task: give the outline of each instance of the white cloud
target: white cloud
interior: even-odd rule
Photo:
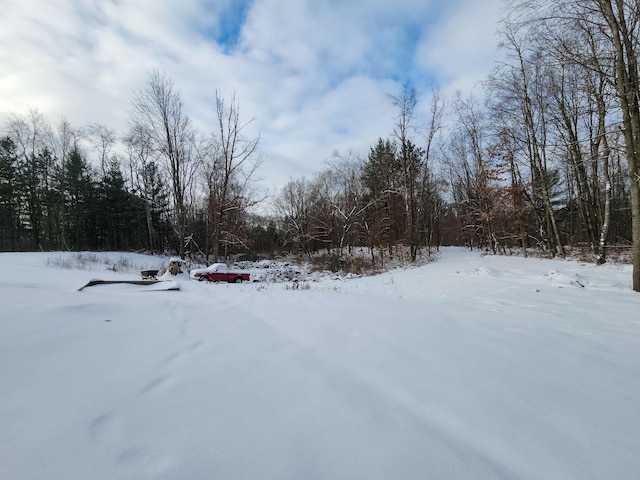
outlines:
[[[464,0],[459,2],[455,10],[448,15],[446,20],[430,29],[418,48],[416,55],[416,64],[425,71],[433,73],[437,81],[447,93],[452,93],[456,90],[468,91],[475,87],[478,81],[483,80],[497,64],[501,52],[497,51],[498,38],[497,33],[503,0]]]
[[[54,123],[62,115],[78,126],[98,122],[125,133],[127,110],[133,91],[144,87],[148,72],[156,67],[166,72],[182,95],[190,115],[201,129],[210,130],[214,120],[216,88],[228,99],[235,90],[244,120],[255,119],[246,130],[251,136],[260,133],[265,188],[278,187],[289,178],[318,171],[334,150],[350,150],[365,156],[378,137],[390,135],[395,112],[387,95],[398,93],[404,80],[410,80],[422,92],[433,87],[426,79],[435,79],[446,93],[454,88],[467,88],[488,73],[497,57],[495,32],[499,0],[448,3],[444,8],[439,2],[420,0],[365,0],[350,2],[335,0],[255,0],[249,10],[237,44],[227,48],[212,41],[221,30],[220,15],[234,0],[126,0],[83,1],[79,0],[0,0],[3,19],[0,35],[0,95],[3,100],[0,124],[13,112],[24,113],[35,106]]]

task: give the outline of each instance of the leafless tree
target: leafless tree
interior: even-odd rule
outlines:
[[[475,236],[479,242],[479,246],[485,248],[491,246],[495,253],[496,247],[492,212],[494,199],[491,194],[490,181],[491,159],[487,151],[488,137],[490,133],[486,113],[482,108],[477,99],[471,96],[465,100],[459,94],[454,103],[454,108],[459,128],[456,133],[452,136],[451,151],[454,155],[453,162],[449,162],[456,187],[460,212],[466,212],[463,216],[464,228],[469,231],[470,239]]]
[[[520,25],[536,27],[538,36],[553,38],[565,36],[560,32],[577,32],[581,41],[572,43],[570,48],[563,48],[563,60],[597,72],[601,79],[606,79],[614,88],[617,95],[622,130],[624,137],[630,187],[633,251],[633,289],[640,292],[640,83],[638,62],[640,47],[640,2],[632,0],[550,0],[539,10],[537,2],[519,0],[512,2],[511,12]],[[606,135],[600,124],[601,139],[597,145],[602,145],[602,156],[609,160],[610,151],[606,143]],[[601,221],[601,243],[608,227],[605,195],[605,212]],[[592,61],[595,53],[598,62]],[[584,44],[590,48],[585,52]]]
[[[419,228],[423,233],[423,239],[427,246],[430,254],[434,235],[438,227],[440,218],[444,211],[444,203],[441,196],[441,183],[437,179],[434,155],[436,140],[442,128],[442,121],[445,107],[443,98],[439,89],[435,89],[430,96],[428,123],[424,136],[425,138],[424,159],[421,171],[421,180],[419,185],[418,204],[419,216],[418,220]]]
[[[19,201],[25,214],[28,218],[35,248],[39,249],[43,248],[44,232],[52,230],[51,220],[44,208],[45,197],[49,186],[52,181],[55,158],[51,151],[51,126],[37,109],[31,109],[27,115],[15,115],[9,120],[4,129],[7,135],[12,139],[16,146],[20,165],[24,175],[21,191],[22,196]]]
[[[610,0],[598,0],[597,4],[600,14],[604,19],[610,30],[609,37],[613,45],[615,54],[615,83],[622,115],[624,134],[631,187],[632,229],[633,245],[633,290],[640,292],[640,79],[638,62],[640,55],[640,2],[636,1]]]
[[[243,123],[240,116],[240,108],[235,93],[227,106],[220,92],[216,91],[216,113],[217,127],[203,157],[205,163],[204,168],[208,193],[208,208],[210,221],[212,254],[215,261],[220,255],[220,247],[244,243],[239,223],[239,219],[249,208],[257,203],[259,199],[254,198],[251,184],[262,162],[256,151],[260,137],[247,138],[244,131],[252,121]]]
[[[135,94],[132,100],[131,123],[133,128],[139,127],[148,133],[151,147],[161,160],[170,184],[175,218],[174,225],[177,236],[177,249],[180,256],[184,259],[185,249],[188,192],[192,186],[197,164],[194,145],[195,131],[190,119],[183,111],[183,105],[180,95],[175,89],[172,81],[164,74],[156,70],[150,73],[146,87]]]
[[[365,192],[362,182],[362,161],[354,157],[353,153],[342,154],[335,152],[332,159],[328,163],[328,169],[322,177],[327,184],[331,206],[335,219],[336,226],[338,254],[341,256],[345,247],[351,248],[355,239],[356,231],[363,220],[363,213],[375,203],[376,199],[365,199]]]
[[[106,176],[109,165],[110,155],[117,140],[116,131],[98,123],[95,123],[88,126],[86,129],[87,136],[92,148],[97,152],[100,169],[103,177]]]
[[[138,193],[143,202],[145,210],[145,219],[147,228],[148,248],[153,252],[158,246],[158,242],[155,225],[153,220],[155,211],[158,211],[162,206],[157,204],[162,195],[162,189],[158,184],[158,173],[156,163],[156,154],[153,149],[150,132],[141,125],[134,125],[124,139],[128,154],[129,162],[129,181],[133,190]]]
[[[402,173],[403,194],[405,202],[405,211],[407,222],[407,238],[410,248],[410,256],[412,261],[416,260],[418,247],[416,184],[417,183],[422,160],[422,151],[410,140],[411,132],[415,131],[414,118],[415,109],[418,99],[416,90],[406,85],[400,95],[391,97],[394,105],[398,110],[393,136],[398,141],[400,166]]]
[[[309,254],[316,249],[317,245],[328,245],[330,241],[330,230],[329,225],[331,213],[326,196],[322,195],[322,183],[317,179],[309,181],[304,178],[289,181],[282,189],[278,197],[273,201],[277,215],[281,218],[284,241],[286,246],[297,248],[304,254]]]

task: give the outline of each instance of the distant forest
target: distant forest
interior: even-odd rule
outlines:
[[[639,2],[600,0],[558,2],[550,1],[544,19],[525,1],[515,2],[511,18],[502,25],[502,44],[510,61],[498,66],[483,84],[482,97],[444,97],[435,89],[421,103],[421,92],[408,86],[391,99],[397,111],[394,130],[373,141],[368,153],[336,153],[317,175],[290,180],[273,199],[259,198],[254,181],[262,160],[257,152],[259,139],[245,137],[246,121],[240,118],[238,98],[225,99],[216,92],[216,127],[205,135],[194,127],[170,78],[158,71],[150,72],[147,83],[131,97],[129,131],[118,133],[105,125],[71,126],[65,119],[54,125],[35,109],[26,115],[14,115],[0,127],[0,250],[139,250],[196,256],[210,261],[240,255],[253,257],[285,251],[306,254],[323,251],[342,256],[354,247],[368,248],[373,263],[381,263],[401,245],[413,261],[422,250],[444,245],[466,245],[503,254],[511,249],[542,249],[551,256],[564,255],[566,246],[587,248],[599,262],[605,261],[609,245],[634,247],[634,289],[640,290],[640,90],[638,78]],[[415,107],[428,104],[426,116]]]

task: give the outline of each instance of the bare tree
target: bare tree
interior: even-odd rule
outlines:
[[[155,220],[164,208],[165,199],[164,188],[160,185],[158,169],[156,161],[157,155],[153,149],[150,132],[142,126],[134,125],[123,140],[127,148],[129,160],[129,180],[132,188],[140,197],[144,205],[148,244],[148,248],[152,251],[159,247],[159,242]]]
[[[73,127],[68,120],[62,117],[55,126],[54,128],[47,128],[47,141],[55,157],[64,164],[70,153],[75,148],[80,148],[80,145],[84,137],[81,129]]]
[[[217,129],[205,155],[205,170],[207,181],[210,222],[212,240],[211,244],[214,261],[220,257],[220,247],[239,243],[244,244],[238,222],[239,216],[258,201],[253,198],[250,186],[261,163],[256,151],[259,141],[259,136],[255,138],[245,138],[244,131],[251,122],[244,123],[241,121],[239,104],[234,93],[229,104],[227,106],[220,92],[216,91],[216,111]]]
[[[551,74],[553,108],[556,112],[559,135],[557,143],[564,144],[571,175],[576,184],[578,211],[581,217],[580,222],[587,234],[587,239],[597,253],[597,263],[605,263],[607,238],[610,230],[612,185],[609,166],[612,155],[612,146],[617,129],[614,125],[618,120],[612,112],[616,110],[613,100],[616,91],[612,81],[614,64],[610,43],[602,33],[603,28],[595,28],[592,21],[575,14],[539,19],[531,25],[538,32],[534,36],[539,49],[545,53]],[[563,8],[572,8],[569,1]]]
[[[518,95],[521,103],[521,118],[526,129],[528,148],[534,186],[539,190],[544,210],[550,250],[554,254],[558,252],[564,257],[565,252],[552,202],[551,181],[549,173],[547,157],[547,124],[546,111],[547,99],[542,89],[542,81],[537,82],[536,75],[544,75],[543,70],[535,59],[531,62],[525,57],[525,39],[518,36],[518,31],[511,25],[507,24],[504,33],[507,43],[515,59],[513,70],[520,82]],[[532,82],[531,76],[535,77]]]
[[[313,205],[314,201],[312,193],[312,184],[304,178],[289,181],[282,189],[279,195],[274,201],[274,205],[277,215],[281,218],[282,226],[281,224],[283,239],[286,246],[293,246],[299,248],[302,253],[309,254],[312,248],[311,243],[316,238],[316,234],[313,224]]]
[[[422,233],[424,243],[426,243],[430,255],[434,235],[439,225],[440,218],[444,211],[444,203],[440,193],[440,183],[437,179],[434,157],[434,147],[438,134],[442,127],[442,119],[445,106],[440,90],[436,89],[431,95],[429,105],[429,112],[428,125],[424,135],[425,139],[424,158],[421,170],[421,177],[418,195],[418,208],[419,214],[418,227]]]
[[[95,123],[88,126],[86,130],[87,135],[93,149],[97,152],[100,169],[103,177],[106,176],[109,164],[109,155],[113,149],[117,139],[115,130],[109,128],[103,125]]]
[[[633,252],[633,289],[640,292],[640,83],[638,62],[640,46],[640,2],[633,0],[549,0],[542,11],[536,1],[520,0],[512,3],[512,13],[522,25],[534,25],[538,30],[538,36],[554,37],[563,36],[557,32],[578,31],[586,35],[587,41],[574,43],[563,51],[565,60],[599,71],[616,90],[622,130],[624,137],[630,187]],[[592,50],[586,54],[580,43],[600,45],[606,45],[605,49]],[[603,219],[600,238],[603,232],[609,225]],[[603,144],[603,154],[608,158],[610,151]],[[599,62],[594,63],[591,58],[596,51]]]
[[[494,199],[491,194],[490,178],[491,160],[487,152],[487,138],[490,132],[487,124],[488,119],[475,98],[462,99],[459,95],[455,102],[455,109],[459,126],[457,142],[464,142],[457,147],[458,155],[458,181],[462,181],[466,194],[464,201],[468,202],[466,208],[469,213],[467,228],[472,228],[477,235],[480,242],[480,246],[485,248],[489,246],[496,252],[496,242],[492,215]]]
[[[28,219],[34,247],[39,250],[45,247],[44,242],[45,231],[53,228],[50,215],[45,206],[48,187],[52,181],[55,157],[52,153],[50,143],[51,127],[39,110],[33,109],[25,116],[14,115],[5,127],[5,131],[15,144],[20,169],[23,173],[19,183],[17,191],[20,196],[19,204],[22,205],[22,211]]]
[[[152,148],[162,161],[170,183],[175,217],[174,226],[177,237],[177,249],[180,256],[184,259],[185,249],[188,192],[192,185],[197,165],[194,147],[195,130],[189,118],[183,111],[183,105],[180,95],[174,88],[173,82],[165,75],[156,70],[149,75],[146,87],[135,95],[132,101],[131,121],[132,127],[139,127],[148,133]]]
[[[376,199],[366,199],[362,178],[362,160],[356,159],[350,151],[345,155],[335,152],[331,161],[328,162],[328,169],[321,177],[325,181],[333,214],[335,218],[338,254],[342,255],[345,247],[352,248],[358,226],[362,224],[364,212],[375,203]]]
[[[632,226],[633,248],[633,290],[640,292],[640,81],[638,61],[640,56],[640,5],[639,1],[607,0],[597,0],[599,12],[606,22],[610,30],[610,39],[613,45],[615,54],[615,84],[618,94],[622,116],[631,188]]]
[[[401,94],[397,96],[392,96],[393,105],[399,110],[393,134],[399,145],[399,157],[403,183],[403,192],[405,203],[405,210],[407,222],[407,237],[409,244],[411,261],[415,261],[417,256],[418,244],[417,213],[416,184],[421,166],[423,152],[410,140],[410,132],[415,129],[413,122],[415,108],[418,100],[416,89],[405,86]]]

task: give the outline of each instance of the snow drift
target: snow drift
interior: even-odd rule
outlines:
[[[0,478],[15,479],[275,479],[398,478],[497,479],[501,478],[640,479],[640,297],[630,290],[630,267],[507,257],[485,257],[460,249],[445,249],[438,262],[407,270],[398,269],[376,277],[310,282],[308,289],[293,290],[278,282],[235,285],[182,282],[179,292],[142,293],[133,287],[76,289],[90,278],[124,278],[131,273],[56,268],[46,262],[53,254],[0,254],[3,273],[0,284]],[[157,259],[131,254],[130,263],[151,266]]]

